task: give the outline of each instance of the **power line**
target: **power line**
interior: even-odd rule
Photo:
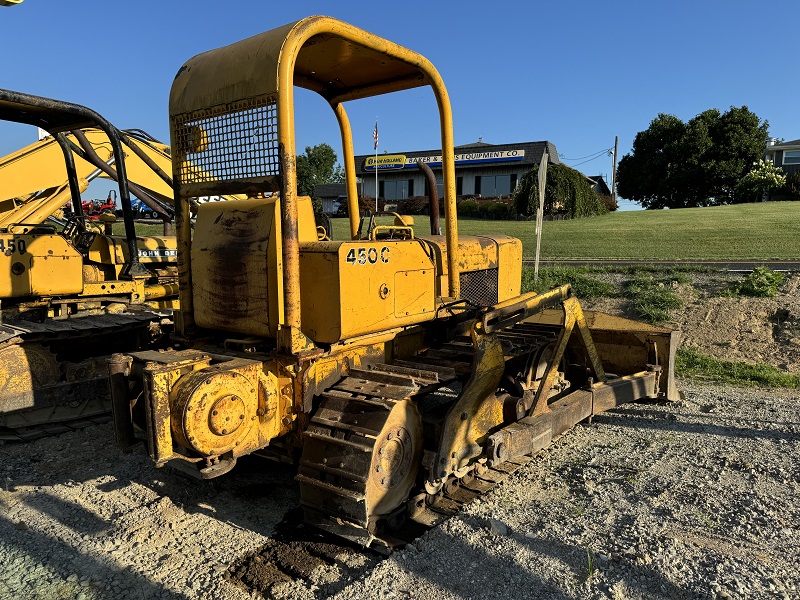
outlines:
[[[612,150],[612,148],[607,148],[583,157],[573,158],[567,158],[560,154],[559,157],[561,160],[570,161],[587,159],[601,155],[608,152]]]
[[[577,163],[571,166],[578,166],[595,160],[604,156],[602,155],[610,151],[604,151],[604,152],[594,157],[584,161]]]

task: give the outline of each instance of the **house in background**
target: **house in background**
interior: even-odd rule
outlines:
[[[767,142],[767,147],[765,153],[765,160],[771,162],[776,166],[781,168],[785,171],[787,175],[800,172],[800,139],[791,141],[778,143],[775,138],[770,138]]]
[[[340,202],[344,199],[346,200],[346,185],[343,183],[334,183],[332,184],[319,184],[314,187],[314,198],[320,200],[322,207],[322,212],[327,213],[334,213],[338,210]]]
[[[601,174],[596,176],[587,176],[587,180],[588,179],[592,188],[598,195],[603,196],[611,196],[611,191]]]
[[[456,195],[487,198],[510,197],[522,176],[541,161],[544,151],[548,152],[550,163],[560,163],[555,145],[548,141],[495,144],[484,143],[481,137],[478,142],[455,147]],[[417,196],[427,196],[427,182],[422,172],[417,166],[417,160],[425,163],[432,169],[436,177],[439,197],[443,197],[441,150],[410,150],[395,154],[385,154],[376,156],[364,155],[355,157],[357,175],[363,179],[363,195],[375,198],[375,171],[378,170],[378,197],[394,202]]]

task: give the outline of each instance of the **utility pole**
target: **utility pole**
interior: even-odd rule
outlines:
[[[373,135],[374,140],[375,162],[375,212],[378,213],[378,198],[379,194],[378,173],[378,149],[379,141],[378,122],[378,118],[376,115],[376,121],[374,130]]]
[[[612,200],[612,204],[616,205],[617,198],[616,187],[616,170],[618,150],[618,136],[615,136],[615,143],[613,156],[612,179],[611,184]]]

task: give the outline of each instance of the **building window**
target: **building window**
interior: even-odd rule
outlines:
[[[480,176],[476,177],[476,193],[486,197],[503,196],[510,196],[512,189],[512,177],[516,180],[516,175],[492,175],[490,176]]]
[[[444,192],[443,179],[436,177],[437,187],[437,192],[440,199],[444,197]],[[427,197],[429,194],[429,190],[428,181],[426,177],[424,180],[424,193]]]
[[[800,150],[794,150],[790,151],[784,151],[783,156],[783,165],[795,165],[800,164]]]
[[[398,200],[407,199],[409,196],[409,182],[414,180],[388,180],[379,182],[380,192],[380,196],[385,200]]]

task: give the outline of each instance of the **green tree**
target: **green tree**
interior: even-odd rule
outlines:
[[[571,218],[576,218],[604,214],[607,210],[600,197],[594,190],[585,176],[576,170],[561,164],[548,164],[545,188],[544,215],[563,214]],[[530,170],[522,176],[514,194],[514,207],[519,214],[531,215],[536,213],[539,201],[538,182],[538,165],[534,165]]]
[[[672,157],[680,154],[680,144],[687,126],[679,119],[673,115],[659,114],[645,131],[639,132],[635,138],[632,152],[623,156],[619,163],[617,173],[617,191],[620,196],[639,202],[646,208],[661,208],[675,205],[678,198],[674,178],[668,176],[673,168]]]
[[[782,188],[787,183],[787,177],[783,170],[771,163],[763,160],[755,162],[752,169],[739,182],[737,186],[737,200],[741,202],[755,202],[760,201],[772,191]]]
[[[306,147],[304,153],[297,156],[297,187],[298,195],[314,197],[314,189],[316,185],[328,183],[344,183],[344,173],[341,165],[337,164],[338,157],[332,147],[325,142],[311,147]]]
[[[685,123],[673,115],[659,114],[646,130],[638,133],[634,141],[632,152],[622,157],[618,166],[617,181],[619,195],[640,203],[647,209],[692,207],[727,204],[737,201],[737,184],[764,152],[769,125],[746,107],[733,107],[723,113],[716,109],[707,110]]]

